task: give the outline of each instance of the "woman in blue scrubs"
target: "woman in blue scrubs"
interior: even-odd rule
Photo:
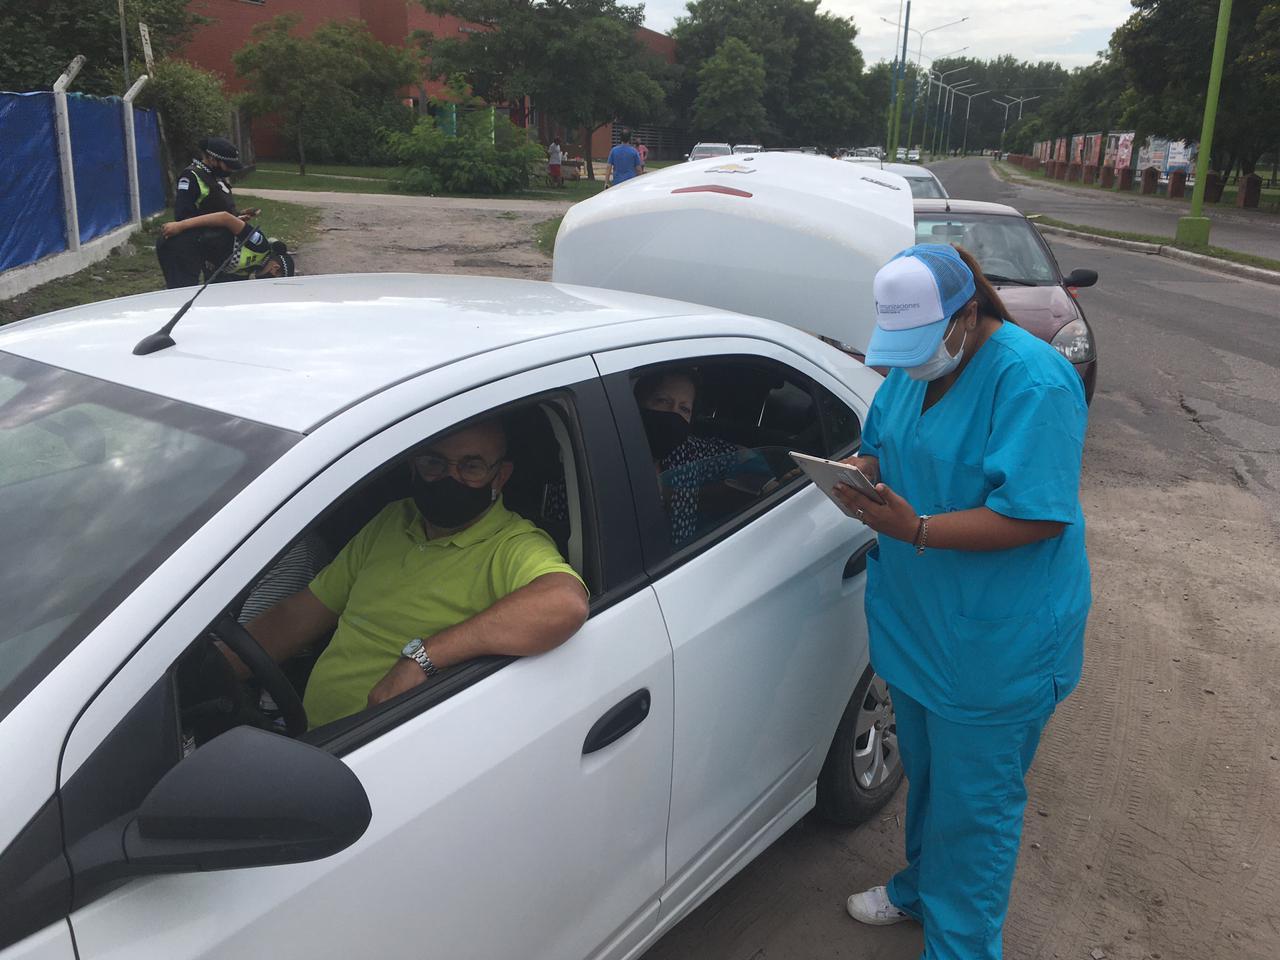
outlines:
[[[1048,717],[1079,681],[1091,587],[1078,491],[1087,412],[1081,381],[1069,362],[1048,345],[1015,325],[974,259],[948,246],[925,243],[905,250],[881,269],[875,280],[877,323],[866,357],[868,365],[892,367],[869,411],[859,456],[850,460],[877,483],[883,505],[847,486],[837,489],[847,508],[879,534],[878,554],[869,561],[866,603],[873,666],[891,687],[901,755],[907,778],[906,866],[885,885],[850,896],[846,908],[857,920],[879,925],[913,918],[924,925],[926,960],[998,960],[1026,798],[1024,780]]]

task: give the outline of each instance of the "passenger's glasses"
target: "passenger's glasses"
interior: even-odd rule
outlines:
[[[426,453],[413,458],[414,466],[422,477],[429,482],[444,478],[448,474],[451,467],[456,467],[458,478],[469,484],[478,485],[488,480],[501,461],[490,464],[478,456],[468,456],[456,461],[434,453]]]

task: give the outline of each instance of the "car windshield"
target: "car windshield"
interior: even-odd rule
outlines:
[[[986,274],[996,283],[1004,282],[1026,285],[1052,285],[1059,282],[1055,267],[1030,222],[1019,216],[949,213],[916,213],[916,242],[958,244],[973,254]]]
[[[227,501],[297,440],[297,435],[0,352],[0,535],[7,557],[0,574],[0,720],[130,592]]]
[[[923,199],[938,198],[945,198],[946,194],[941,188],[938,182],[932,177],[925,177],[913,176],[907,178],[913,198]]]
[[[691,154],[691,159],[697,159],[715,156],[731,155],[733,150],[727,145],[699,145],[694,148]]]

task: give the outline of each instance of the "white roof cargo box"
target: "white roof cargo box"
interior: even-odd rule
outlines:
[[[556,239],[553,274],[554,281],[652,294],[769,318],[813,333],[827,335],[865,352],[874,322],[873,277],[880,266],[915,240],[911,193],[905,179],[867,165],[843,163],[824,157],[798,154],[766,153],[683,163],[638,177],[574,206],[565,217]]]

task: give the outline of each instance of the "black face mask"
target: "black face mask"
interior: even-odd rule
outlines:
[[[445,530],[451,530],[464,527],[486,510],[496,499],[489,484],[478,488],[467,486],[448,476],[435,481],[426,481],[414,470],[411,482],[412,497],[423,517],[432,526]]]
[[[679,414],[674,412],[640,409],[642,421],[653,457],[658,461],[663,460],[688,439],[691,425]]]

